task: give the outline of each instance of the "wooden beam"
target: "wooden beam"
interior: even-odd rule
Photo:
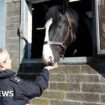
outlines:
[[[69,0],[69,2],[73,2],[80,1],[82,0]]]
[[[28,2],[35,3],[39,3],[47,1],[51,1],[49,0],[27,0]]]

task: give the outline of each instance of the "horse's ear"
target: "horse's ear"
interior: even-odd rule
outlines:
[[[43,10],[46,14],[48,12],[49,8],[47,5],[43,5],[44,9]]]
[[[69,7],[69,0],[63,0],[62,9],[62,13],[64,14],[67,10]]]

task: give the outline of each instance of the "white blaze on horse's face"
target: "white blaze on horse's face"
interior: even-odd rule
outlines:
[[[51,47],[50,48],[50,44],[44,44],[43,47],[43,59],[46,64],[50,63],[54,63],[54,58]],[[46,23],[45,26],[45,37],[44,42],[47,41],[49,42],[49,29],[53,21],[51,17]]]

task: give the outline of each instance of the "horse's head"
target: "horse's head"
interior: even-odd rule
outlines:
[[[76,37],[75,34],[77,30],[78,24],[78,16],[75,11],[71,9],[66,11],[65,13],[61,13],[59,9],[57,8],[59,7],[53,7],[48,11],[47,15],[48,19],[45,25],[45,36],[43,48],[43,59],[46,64],[53,64],[58,62],[60,57],[60,56],[64,56],[65,51],[68,46],[74,41]]]

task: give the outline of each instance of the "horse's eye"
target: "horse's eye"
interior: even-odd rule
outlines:
[[[60,28],[63,26],[59,25],[57,26]]]
[[[70,31],[71,29],[71,27],[69,26]]]

